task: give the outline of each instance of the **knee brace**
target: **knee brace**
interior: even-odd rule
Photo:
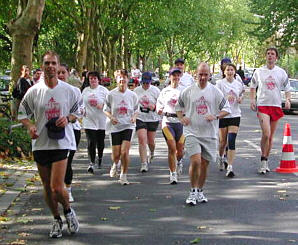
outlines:
[[[231,150],[235,150],[235,144],[237,133],[228,133],[228,149]]]

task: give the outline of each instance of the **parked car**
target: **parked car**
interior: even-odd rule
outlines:
[[[152,83],[151,84],[155,86],[159,86],[160,85],[160,81],[159,78],[156,73],[152,73]]]
[[[249,86],[251,79],[255,70],[254,68],[248,68],[244,70],[244,76],[243,83],[247,86]]]
[[[282,108],[285,113],[290,113],[294,111],[298,111],[298,80],[296,79],[289,79],[290,84],[291,88],[291,106],[290,110],[285,109],[285,94],[283,90],[282,92]]]

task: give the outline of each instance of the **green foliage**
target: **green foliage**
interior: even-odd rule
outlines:
[[[0,158],[4,158],[23,157],[29,156],[31,151],[31,140],[27,132],[24,128],[14,128],[11,133],[10,135],[9,132],[9,126],[14,123],[2,118],[0,118],[0,119],[0,139],[1,137],[0,146]]]

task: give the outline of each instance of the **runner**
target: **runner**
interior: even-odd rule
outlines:
[[[117,87],[108,93],[104,110],[104,111],[110,120],[110,129],[112,141],[112,155],[113,163],[110,172],[111,177],[117,177],[117,164],[121,159],[121,172],[119,182],[122,185],[128,185],[129,183],[127,179],[128,167],[130,159],[129,158],[129,151],[131,143],[132,135],[134,129],[137,116],[138,104],[138,100],[137,96],[135,92],[129,90],[127,86],[128,80],[128,74],[127,70],[120,70],[120,75],[117,81]]]
[[[105,99],[108,93],[108,89],[103,86],[99,85],[100,81],[100,74],[96,71],[90,71],[87,76],[87,80],[90,85],[84,89],[82,93],[84,109],[85,110],[83,118],[82,125],[85,130],[86,135],[87,139],[87,145],[88,155],[90,163],[86,171],[94,175],[94,169],[96,154],[96,148],[98,156],[97,163],[97,167],[100,168],[101,167],[104,148],[105,131],[106,123],[106,116],[103,110]]]
[[[278,58],[278,52],[276,48],[268,48],[266,51],[266,66],[256,69],[251,81],[250,90],[251,109],[258,112],[257,113],[262,132],[261,145],[261,160],[259,164],[258,172],[261,174],[265,174],[270,171],[268,159],[272,145],[274,135],[280,118],[284,115],[281,108],[281,89],[284,89],[286,98],[285,109],[290,109],[291,105],[291,101],[290,84],[286,72],[275,64]],[[257,95],[257,101],[255,100],[256,88],[258,88]]]
[[[225,99],[221,91],[213,85],[208,82],[210,74],[209,66],[205,63],[199,63],[197,71],[198,82],[189,87],[180,94],[178,102],[176,105],[177,114],[179,119],[184,126],[185,142],[185,146],[186,152],[190,159],[189,173],[191,184],[191,188],[189,196],[186,200],[186,204],[195,205],[199,202],[206,202],[208,201],[203,192],[203,188],[207,175],[207,169],[210,161],[215,161],[216,157],[218,126],[218,119],[227,116],[230,112],[230,108],[229,104]],[[184,110],[185,116],[182,114]]]
[[[148,172],[148,164],[153,160],[155,147],[155,141],[156,131],[158,127],[159,123],[159,117],[156,112],[156,104],[160,91],[157,87],[151,85],[152,79],[152,73],[148,72],[144,72],[141,80],[142,86],[137,87],[134,91],[138,96],[139,102],[139,109],[138,116],[136,122],[136,129],[138,137],[139,147],[139,152],[141,160],[141,172]],[[148,159],[147,158],[147,143],[149,148],[150,152]]]
[[[69,202],[74,202],[74,197],[73,199],[71,184],[72,184],[73,176],[72,162],[74,155],[76,151],[74,150],[70,150],[67,162],[67,167],[64,182],[69,195]],[[58,79],[59,79],[65,82],[68,82],[69,72],[69,68],[67,64],[60,64],[59,68],[58,69]],[[76,121],[71,122],[71,126],[72,126],[75,137],[76,148],[77,147],[78,148],[81,136],[81,126],[78,120],[74,120]],[[81,96],[81,93],[79,88],[73,86],[73,87],[77,93]],[[82,104],[82,101],[79,103]]]
[[[224,95],[225,99],[228,100],[231,107],[231,114],[219,120],[219,137],[220,141],[219,152],[219,162],[218,162],[221,172],[224,168],[224,161],[223,157],[224,153],[227,143],[227,137],[228,139],[227,164],[227,168],[226,177],[234,177],[234,174],[232,166],[235,156],[235,145],[237,134],[239,129],[241,114],[241,110],[239,105],[242,101],[245,90],[244,85],[235,79],[236,75],[236,66],[232,64],[227,64],[225,67],[223,76],[225,77],[221,80],[218,80],[216,86],[221,90]]]
[[[177,172],[181,175],[183,165],[179,163],[183,156],[184,137],[183,134],[183,127],[178,118],[175,109],[175,105],[178,99],[180,92],[178,86],[180,79],[182,73],[180,69],[176,68],[172,68],[169,73],[171,82],[170,85],[162,90],[158,98],[156,108],[159,115],[163,115],[162,124],[162,131],[168,147],[168,161],[170,172],[170,184],[178,184]]]
[[[77,233],[79,229],[79,224],[74,210],[70,207],[68,193],[64,187],[64,180],[67,164],[67,157],[70,150],[76,150],[75,139],[72,127],[69,122],[75,120],[78,109],[78,105],[81,98],[75,91],[73,87],[62,81],[57,79],[57,72],[59,65],[59,57],[55,52],[49,51],[43,55],[43,62],[42,67],[44,74],[44,80],[31,87],[25,95],[20,105],[19,114],[18,118],[28,130],[32,140],[32,149],[35,162],[36,161],[39,173],[44,187],[45,199],[54,217],[54,221],[49,236],[53,238],[61,237],[63,223],[58,210],[58,203],[62,204],[69,231],[72,234]],[[34,122],[29,119],[34,115]]]

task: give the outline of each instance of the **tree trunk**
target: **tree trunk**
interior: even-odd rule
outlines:
[[[12,39],[11,71],[12,83],[13,87],[20,76],[20,69],[22,65],[26,65],[31,68],[32,66],[32,55],[33,41],[37,32],[39,31],[40,26],[45,3],[45,0],[19,0],[17,14],[16,18],[11,20],[7,25]]]

